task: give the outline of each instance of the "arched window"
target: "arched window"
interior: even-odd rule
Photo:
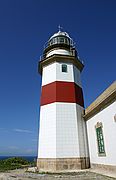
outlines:
[[[67,65],[66,64],[62,64],[62,72],[67,72]]]

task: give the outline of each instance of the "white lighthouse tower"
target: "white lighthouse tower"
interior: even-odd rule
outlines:
[[[39,61],[39,71],[42,76],[41,100],[40,115],[40,125],[39,136],[38,153],[37,166],[40,171],[49,171],[54,172],[66,170],[72,170],[88,168],[89,166],[88,148],[87,141],[86,127],[84,119],[83,120],[84,105],[82,88],[80,75],[84,65],[79,59],[73,41],[67,33],[60,30],[52,36],[48,41],[45,47],[42,60]]]

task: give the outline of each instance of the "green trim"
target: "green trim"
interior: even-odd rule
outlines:
[[[106,156],[105,149],[104,140],[103,133],[102,126],[98,126],[100,127],[96,127],[97,143],[98,147],[98,155],[101,156]]]

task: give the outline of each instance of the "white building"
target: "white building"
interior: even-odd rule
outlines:
[[[116,106],[116,82],[107,90],[91,105],[86,109],[84,115],[84,105],[82,88],[81,79],[81,72],[84,66],[78,57],[73,41],[67,33],[59,31],[59,32],[54,34],[48,41],[45,47],[42,58],[39,63],[39,72],[42,76],[41,100],[40,115],[40,129],[39,134],[38,153],[37,166],[40,171],[52,171],[73,170],[89,168],[91,163],[92,167],[99,166],[107,165],[116,166],[116,159],[114,156],[116,148],[116,144],[114,138],[116,134],[116,126],[114,118],[115,114]],[[113,130],[109,132],[109,126]],[[87,130],[88,132],[88,140],[87,141]],[[90,153],[90,161],[89,158],[89,151]],[[89,140],[89,149],[88,146],[88,141]],[[111,117],[113,120],[111,121]]]
[[[93,168],[103,168],[108,170],[112,170],[116,171],[116,82],[114,82],[111,86],[106,89],[93,103],[85,110],[85,115],[84,117],[86,121],[87,125],[87,129],[89,145],[90,161],[92,169]]]

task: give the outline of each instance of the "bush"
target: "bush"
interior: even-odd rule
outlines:
[[[21,168],[30,166],[31,163],[25,159],[24,159],[20,157],[12,157],[14,158],[9,158],[4,160],[0,160],[0,172],[7,171],[7,170],[11,170]]]

